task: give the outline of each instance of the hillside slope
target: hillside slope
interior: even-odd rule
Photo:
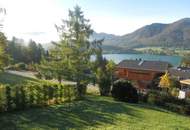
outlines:
[[[86,99],[68,104],[64,104],[43,108],[33,109],[3,114],[0,114],[0,126],[1,130],[11,130],[13,129],[30,130],[38,129],[43,130],[58,130],[56,129],[65,130],[90,130],[88,129],[99,130],[105,129],[108,130],[178,130],[186,130],[190,129],[190,118],[170,112],[162,109],[141,104],[131,104],[113,101],[111,97],[87,96]]]
[[[145,26],[137,30],[132,33],[126,35],[114,37],[110,39],[105,39],[103,45],[112,46],[122,47],[126,48],[130,48],[143,47],[152,46],[171,47],[179,47],[190,48],[190,18],[186,18],[182,19],[173,23],[169,24],[154,23],[150,25]]]

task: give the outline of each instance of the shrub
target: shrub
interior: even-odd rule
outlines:
[[[190,115],[190,102],[187,100],[182,99],[178,99],[178,98],[173,96],[166,92],[158,91],[149,91],[147,95],[148,98],[147,101],[149,104],[160,106],[169,110],[175,112],[182,114],[186,114]]]
[[[14,66],[16,70],[27,70],[27,65],[24,63],[17,63],[19,64],[15,64]]]
[[[146,103],[147,103],[148,97],[148,95],[147,94],[139,93],[138,95],[139,99],[138,97],[139,101]]]
[[[170,90],[170,94],[174,97],[178,97],[179,93],[179,89],[177,88],[171,88]]]
[[[8,111],[12,110],[13,98],[12,100],[11,91],[11,87],[7,85],[5,88],[6,90],[5,94],[6,96],[6,102],[5,107],[6,105],[5,110]]]
[[[114,81],[113,87],[111,92],[114,99],[126,102],[135,103],[139,102],[138,101],[138,96],[137,91],[132,85],[132,84],[127,81],[123,80],[119,80],[115,82]]]
[[[87,86],[85,83],[80,84],[77,88],[79,90],[77,90],[79,97],[80,97],[86,94]]]
[[[39,79],[42,79],[43,77],[43,75],[39,72],[34,75]]]
[[[111,86],[111,81],[110,74],[106,72],[104,72],[105,70],[101,68],[98,68],[97,71],[96,75],[98,87],[99,87],[100,95],[103,96],[108,96],[110,94]]]
[[[108,96],[110,93],[111,86],[111,82],[110,79],[105,76],[103,77],[102,77],[100,81],[98,83],[100,94],[102,96]]]

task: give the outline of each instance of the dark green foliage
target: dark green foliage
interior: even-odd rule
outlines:
[[[47,105],[48,97],[48,91],[47,87],[48,87],[45,83],[43,86],[43,93],[44,91],[43,96],[43,104],[46,105]]]
[[[101,96],[108,96],[110,94],[111,86],[111,81],[109,77],[108,79],[108,75],[102,75],[104,76],[100,77],[100,80],[98,82],[100,93]]]
[[[59,103],[59,85],[58,84],[54,84],[54,87],[53,85],[55,93],[54,94],[55,99],[55,103]]]
[[[12,110],[13,100],[12,99],[11,92],[11,88],[8,84],[6,87],[6,109],[4,109],[8,111]]]
[[[43,59],[40,64],[38,68],[43,77],[56,79],[61,83],[62,80],[68,80],[76,82],[77,90],[78,97],[79,97],[83,96],[84,92],[86,86],[84,86],[89,80],[91,76],[91,57],[94,53],[93,47],[94,47],[97,42],[98,41],[91,41],[90,38],[93,32],[89,23],[89,20],[85,18],[81,9],[79,6],[75,6],[73,10],[69,10],[68,19],[64,20],[61,21],[63,21],[62,25],[58,26],[56,25],[57,30],[60,35],[60,41],[56,43],[54,42],[53,41],[54,47],[53,49],[49,51],[48,56]]]
[[[0,70],[3,70],[6,65],[8,64],[9,58],[7,52],[7,39],[4,34],[5,33],[0,32]]]
[[[64,87],[65,86],[61,85],[59,87],[59,93],[60,101],[61,103],[64,97]]]
[[[111,92],[114,99],[121,101],[133,103],[137,103],[138,101],[138,97],[137,90],[133,87],[131,83],[125,80],[119,80],[115,82],[114,81],[113,87]]]
[[[22,62],[26,64],[39,63],[42,58],[42,56],[45,56],[45,51],[41,44],[38,44],[36,43],[32,40],[30,40],[29,44],[25,45],[24,40],[22,39],[20,39],[13,37],[11,41],[8,42],[8,48],[7,46],[8,50],[7,48],[8,53],[11,57],[12,58],[12,62],[13,64],[17,63]]]
[[[35,98],[34,86],[32,85],[30,86],[28,86],[29,94],[28,93],[29,99],[29,106],[32,106],[34,104]]]
[[[65,101],[71,101],[77,97],[75,85],[64,85],[52,83],[48,83],[44,82],[45,83],[35,84],[29,84],[31,83],[24,85],[16,85],[11,87],[8,85],[2,85],[0,88],[0,112],[15,110],[22,110],[30,107],[39,106],[43,106],[48,105],[61,103]],[[1,95],[5,95],[6,98],[4,100]]]
[[[11,66],[6,67],[6,69],[15,70],[19,71],[20,70],[27,70],[28,69],[27,64],[20,62],[22,63],[18,63],[14,65],[9,65]]]
[[[39,105],[43,104],[43,92],[44,94],[43,90],[43,86],[36,85],[35,87],[36,91],[36,104],[41,104]]]
[[[100,94],[102,96],[108,96],[110,93],[111,86],[113,81],[113,74],[115,66],[115,63],[113,61],[109,61],[104,58],[103,59],[101,44],[102,41],[100,41],[95,44],[97,44],[95,48],[94,49],[96,53],[95,52],[96,56],[96,59],[93,65],[93,71],[95,76],[94,76],[99,88]]]
[[[19,93],[20,89],[19,86],[15,86],[15,97],[14,95],[13,100],[16,106],[16,109],[21,109],[21,102],[20,91]]]
[[[81,96],[86,94],[87,86],[88,85],[82,83],[78,86],[80,87],[77,87],[77,91],[80,98]]]
[[[147,103],[154,105],[160,106],[169,110],[172,111],[182,114],[190,114],[190,102],[188,100],[180,99],[177,98],[172,96],[166,92],[159,91],[155,91],[156,90],[152,91],[149,91],[147,95]]]

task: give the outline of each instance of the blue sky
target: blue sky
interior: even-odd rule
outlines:
[[[67,18],[68,10],[73,8],[77,4],[81,7],[84,12],[85,17],[91,20],[92,27],[95,31],[100,32],[113,33],[111,34],[121,35],[126,34],[132,32],[141,27],[145,25],[157,22],[162,23],[170,23],[185,17],[190,17],[190,0],[0,0],[0,7],[5,7],[7,10],[7,14],[4,20],[4,31],[9,39],[13,36],[21,37],[27,40],[31,38],[39,42],[48,42],[52,40],[57,40],[58,38],[56,31],[53,24],[60,24],[61,19]]]

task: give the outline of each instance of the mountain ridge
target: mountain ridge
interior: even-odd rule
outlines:
[[[190,18],[184,18],[182,19],[181,19],[172,23],[167,24],[161,23],[153,23],[149,25],[144,26],[138,29],[131,33],[120,36],[114,35],[115,34],[110,34],[106,35],[106,33],[100,33],[95,33],[96,35],[93,34],[93,38],[96,39],[104,38],[103,46],[107,46],[118,47],[129,49],[141,47],[157,46],[162,47],[179,47],[190,48]]]

